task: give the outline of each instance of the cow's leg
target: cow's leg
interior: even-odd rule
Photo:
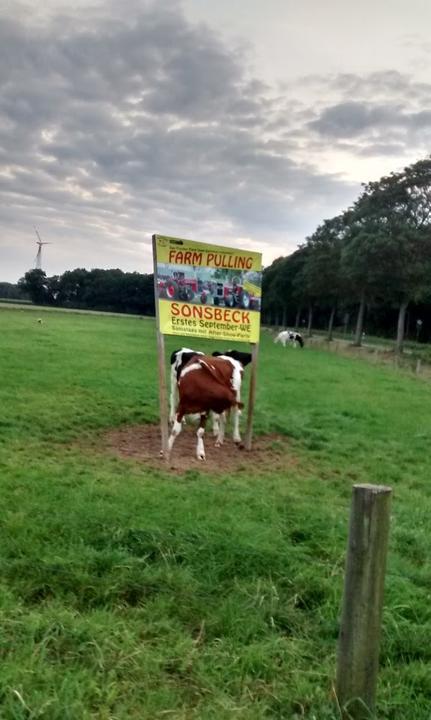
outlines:
[[[196,454],[198,460],[205,460],[205,452],[203,440],[204,435],[205,431],[205,426],[207,417],[206,414],[201,414],[199,427],[197,431],[197,443]]]
[[[221,416],[213,412],[212,415],[212,427],[213,435],[214,437],[218,437],[220,430],[220,422]]]
[[[233,441],[237,444],[241,443],[241,438],[239,428],[239,423],[240,411],[237,405],[232,408],[233,418]]]
[[[236,444],[241,443],[241,439],[239,429],[239,419],[241,412],[239,407],[241,399],[241,375],[235,377],[235,372],[232,380],[232,384],[235,394],[235,403],[231,407],[233,415],[233,439]]]
[[[220,447],[223,444],[224,440],[225,429],[226,421],[226,413],[222,413],[219,417],[218,415],[219,422],[219,426],[218,433],[215,444],[216,447]]]
[[[168,443],[168,455],[170,455],[172,448],[176,438],[180,433],[182,429],[182,422],[183,416],[179,413],[177,413],[174,422],[169,438]]]

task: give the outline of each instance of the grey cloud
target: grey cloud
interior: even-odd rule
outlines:
[[[308,127],[317,131],[322,135],[333,138],[355,136],[370,129],[378,133],[381,128],[390,129],[395,127],[408,132],[424,129],[428,130],[431,105],[431,83],[417,82],[409,73],[400,73],[394,69],[361,75],[352,73],[343,73],[327,76],[309,76],[294,85],[294,91],[299,92],[302,85],[315,96],[314,117],[309,118],[310,106],[303,109],[302,120]],[[406,143],[413,138],[408,137]]]
[[[337,104],[324,110],[317,119],[309,123],[309,127],[323,135],[342,138],[362,135],[371,128],[375,128],[399,125],[402,114],[401,106],[375,106],[354,101]]]
[[[366,74],[342,73],[327,75],[312,75],[302,78],[296,83],[295,87],[307,86],[316,95],[325,89],[324,97],[332,96],[345,101],[350,101],[353,97],[356,101],[365,102],[392,102],[405,101],[428,102],[431,98],[431,83],[416,81],[412,75],[394,70],[386,70]]]
[[[422,129],[431,130],[431,108],[430,110],[413,113],[408,116],[409,124],[410,122],[411,127],[421,130]]]
[[[308,79],[309,85],[313,87],[315,92],[325,83],[327,99],[326,103],[315,108],[313,118],[307,120],[305,115],[306,128],[322,141],[334,143],[333,147],[346,151],[358,156],[393,157],[401,158],[415,150],[418,155],[428,149],[431,138],[431,83],[415,82],[411,76],[394,70],[372,73],[364,76],[345,73],[326,78],[315,76]]]
[[[331,84],[335,87],[343,91],[350,93],[371,94],[383,93],[387,95],[394,92],[398,93],[402,90],[411,85],[411,78],[407,75],[394,70],[389,70],[371,73],[365,76],[359,76],[352,73],[342,73],[334,77]]]
[[[309,127],[323,136],[331,138],[348,138],[361,137],[372,134],[406,134],[418,131],[431,131],[431,109],[417,112],[410,112],[404,107],[400,105],[375,105],[352,101],[337,104],[322,111],[318,118],[309,123]]]
[[[379,157],[383,156],[394,157],[399,157],[403,155],[405,151],[405,146],[401,143],[395,143],[397,142],[389,143],[380,142],[376,143],[368,144],[358,147],[356,145],[354,149],[357,154],[367,157],[372,157],[376,156]]]

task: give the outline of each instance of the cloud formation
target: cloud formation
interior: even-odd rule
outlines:
[[[362,77],[351,75],[341,75],[333,77],[329,83],[330,90],[338,100],[317,110],[313,119],[308,122],[308,127],[322,138],[329,138],[342,144],[346,139],[357,141],[356,150],[359,155],[364,153],[364,142],[370,154],[373,150],[376,155],[392,155],[399,157],[411,149],[417,152],[424,147],[425,153],[431,142],[431,84],[415,82],[410,75],[392,71],[386,71]],[[323,78],[316,79],[318,84],[323,82]],[[355,147],[351,144],[350,150],[355,153]],[[324,81],[328,86],[328,77]]]
[[[56,273],[75,266],[112,266],[144,271],[151,271],[150,234],[159,232],[263,250],[266,262],[293,249],[323,219],[343,210],[357,195],[360,180],[372,179],[344,173],[342,165],[330,159],[338,153],[348,155],[360,165],[369,156],[401,159],[412,144],[421,150],[429,138],[431,115],[431,86],[416,83],[398,72],[361,77],[354,75],[306,78],[281,94],[251,75],[244,51],[229,44],[205,25],[195,25],[185,18],[178,3],[128,3],[126,12],[116,3],[106,3],[90,12],[77,9],[74,14],[39,16],[22,8],[0,19],[0,279],[16,279],[32,264],[33,224],[53,246],[47,249],[47,270]]]

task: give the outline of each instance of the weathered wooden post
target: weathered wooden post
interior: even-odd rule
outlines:
[[[164,337],[160,330],[159,306],[158,302],[157,273],[156,235],[152,235],[153,253],[154,291],[155,299],[156,321],[157,355],[157,361],[159,384],[159,406],[160,420],[161,440],[162,446],[161,451],[166,463],[169,463],[168,443],[169,431],[168,419],[167,400],[166,371],[165,366],[165,350]]]
[[[246,430],[245,439],[245,446],[246,450],[251,450],[252,444],[253,421],[256,389],[257,364],[259,345],[257,342],[252,345],[252,358],[250,378],[249,393],[248,409]]]
[[[382,616],[384,585],[390,518],[390,505],[392,489],[386,486],[364,485],[353,485],[343,604],[339,638],[336,687],[337,700],[342,711],[342,717],[348,720],[371,720],[374,712],[378,669],[381,621]]]

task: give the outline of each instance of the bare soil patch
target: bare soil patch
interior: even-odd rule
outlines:
[[[196,457],[196,427],[191,424],[186,426],[176,440],[172,453],[169,466],[172,471],[181,473],[191,470],[197,470],[211,474],[224,474],[244,470],[252,470],[253,474],[290,469],[298,465],[300,460],[290,452],[288,437],[276,434],[272,434],[256,437],[253,442],[253,447],[250,451],[237,447],[230,438],[226,436],[224,445],[220,448],[214,447],[214,438],[209,430],[204,437],[206,461],[199,461]],[[160,430],[158,425],[141,425],[125,426],[110,430],[102,435],[100,440],[103,450],[125,459],[134,459],[154,468],[166,470],[167,466],[160,454]]]

